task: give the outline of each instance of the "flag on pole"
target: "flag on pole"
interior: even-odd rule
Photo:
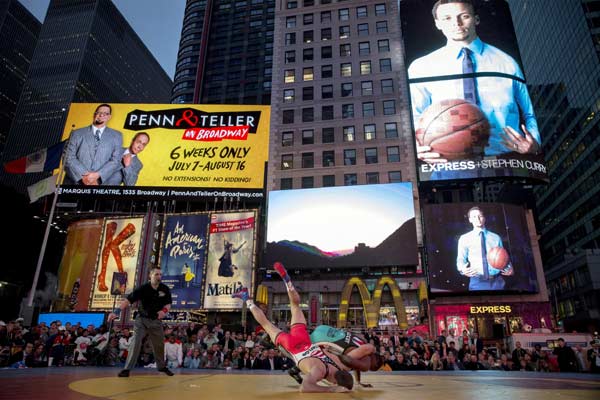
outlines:
[[[4,168],[6,172],[15,174],[51,171],[59,167],[61,158],[66,141],[63,141],[50,147],[45,148],[21,158],[4,163]]]
[[[54,193],[56,189],[56,182],[58,175],[53,175],[49,177],[44,179],[43,179],[32,185],[28,186],[28,194],[30,199],[30,203],[34,202],[40,198],[50,194]]]

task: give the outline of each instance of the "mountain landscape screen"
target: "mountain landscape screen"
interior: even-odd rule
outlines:
[[[334,187],[293,190],[271,191],[268,198],[267,231],[267,246],[263,265],[270,267],[275,261],[279,261],[289,268],[324,268],[367,266],[391,266],[414,265],[418,264],[414,201],[411,183],[384,184]]]

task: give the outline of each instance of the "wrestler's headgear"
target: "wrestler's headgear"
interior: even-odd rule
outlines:
[[[380,369],[383,364],[384,360],[384,357],[380,354],[376,352],[371,355],[370,360],[370,366],[369,370],[372,371],[376,371]]]
[[[354,382],[352,375],[348,372],[346,371],[338,370],[335,374],[334,376],[337,383],[337,385],[347,388],[348,390],[352,390]]]

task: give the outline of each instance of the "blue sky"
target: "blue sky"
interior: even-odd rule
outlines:
[[[186,0],[113,0],[113,2],[121,12],[136,32],[170,77],[174,76],[176,60]],[[50,0],[19,0],[33,15],[41,21],[44,19]]]

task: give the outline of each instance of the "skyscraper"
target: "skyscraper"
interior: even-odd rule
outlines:
[[[230,104],[270,104],[272,68],[275,0],[187,0],[171,99],[171,103]]]
[[[399,13],[397,1],[297,1],[287,0],[277,4],[276,8],[272,95],[270,161],[267,187],[271,190],[411,181],[416,182],[409,109],[406,95],[407,89]]]
[[[26,77],[40,31],[41,23],[16,0],[0,0],[0,155],[4,147]]]
[[[597,265],[600,245],[600,209],[598,198],[600,191],[600,143],[598,139],[600,132],[600,67],[599,50],[600,36],[597,32],[600,25],[600,0],[550,0],[542,2],[509,0],[517,34],[540,128],[550,179],[550,184],[535,188],[539,225],[542,236],[540,241],[546,274],[558,318],[569,329],[586,330],[591,326],[600,328],[600,270]]]
[[[118,10],[110,0],[83,0],[75,2],[68,0],[51,0],[16,112],[16,116],[7,141],[3,159],[10,160],[60,141],[70,102],[106,102],[167,103],[172,82],[167,75]],[[3,173],[2,180],[7,184],[23,189],[27,184],[39,180],[39,176],[10,176]]]

